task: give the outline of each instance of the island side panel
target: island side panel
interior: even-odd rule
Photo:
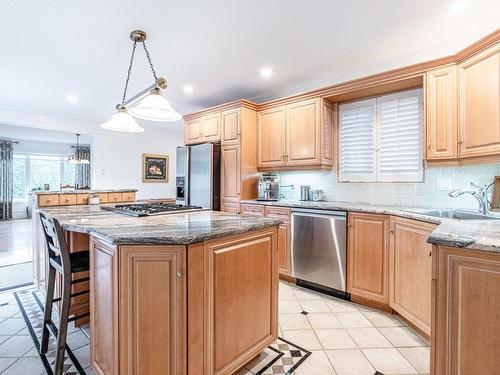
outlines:
[[[90,349],[92,369],[99,375],[105,375],[118,374],[118,279],[118,264],[117,247],[91,237],[90,256],[90,305],[91,313],[90,317],[91,327],[91,351]]]
[[[189,316],[188,331],[189,343],[189,369],[198,369],[192,374],[217,375],[232,374],[262,351],[277,338],[277,302],[278,274],[277,251],[277,229],[273,228],[250,232],[244,234],[208,241],[204,245],[202,253],[199,246],[190,246],[188,250],[188,264],[198,264],[199,260],[203,260],[203,273],[197,267],[195,275],[191,273],[192,269],[188,268],[188,311],[194,310]],[[199,351],[201,334],[203,337],[204,355]],[[199,288],[204,290],[202,308],[200,299]],[[204,315],[202,327],[199,320],[202,310]],[[202,360],[204,368],[202,373],[199,370]]]

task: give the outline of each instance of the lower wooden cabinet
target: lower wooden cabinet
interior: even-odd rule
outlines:
[[[435,364],[431,370],[433,374],[472,374],[491,375],[498,374],[500,366],[500,357],[499,353],[500,339],[500,253],[495,253],[439,246],[432,249],[435,253],[433,260],[433,301],[434,309],[432,329],[432,336],[431,364]]]
[[[388,247],[389,243],[388,232],[390,216],[385,215],[358,213],[348,213],[348,220],[347,281],[347,291],[353,295],[384,304],[388,304]]]
[[[240,204],[238,203],[228,202],[222,201],[221,204],[221,211],[235,214],[239,214],[240,212]]]
[[[291,275],[291,209],[283,207],[266,206],[265,212],[265,216],[283,220],[283,223],[279,225],[277,241],[278,245],[278,258],[279,274]]]
[[[257,216],[261,216],[261,217],[265,215],[265,210],[263,205],[251,204],[241,204],[240,209],[242,214],[252,215]]]
[[[389,280],[389,306],[426,334],[430,336],[431,324],[431,279],[432,259],[431,255],[432,245],[427,243],[427,239],[437,225],[428,223],[392,216],[390,222]]]

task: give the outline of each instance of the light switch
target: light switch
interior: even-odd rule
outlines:
[[[101,175],[105,175],[106,174],[106,170],[105,169],[101,169],[100,172]]]
[[[438,178],[436,181],[436,190],[439,191],[450,191],[452,187],[452,182],[451,178]]]

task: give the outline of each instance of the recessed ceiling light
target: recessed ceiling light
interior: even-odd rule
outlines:
[[[189,85],[185,85],[183,88],[183,90],[184,92],[189,94],[193,93],[194,89],[193,86]]]
[[[459,0],[451,4],[449,11],[450,14],[456,14],[461,13],[468,9],[470,5],[470,1],[466,0]]]
[[[273,73],[273,72],[272,68],[268,67],[265,67],[260,70],[260,72],[261,76],[266,77],[266,78],[271,76]]]
[[[78,103],[79,100],[77,96],[70,94],[66,96],[67,103],[68,102],[73,104]]]

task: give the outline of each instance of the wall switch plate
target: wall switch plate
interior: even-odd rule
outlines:
[[[106,170],[105,169],[101,169],[100,172],[101,175],[105,175],[106,174]]]
[[[452,182],[451,178],[438,178],[436,181],[436,190],[439,191],[450,191],[452,187]]]

